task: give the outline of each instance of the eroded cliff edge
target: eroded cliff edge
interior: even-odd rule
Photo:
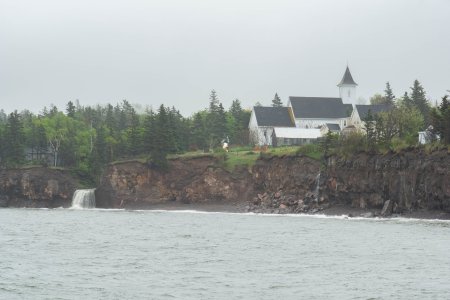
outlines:
[[[0,207],[21,207],[44,208],[67,207],[71,205],[72,196],[78,184],[77,180],[67,171],[40,167],[27,168],[0,170]]]
[[[375,208],[380,209],[385,205],[386,201],[390,200],[390,210],[394,213],[401,213],[422,210],[450,212],[450,154],[446,149],[429,153],[418,150],[411,150],[398,153],[389,153],[382,155],[371,155],[367,153],[360,153],[347,158],[332,157],[328,158],[326,171],[321,184],[321,191],[326,201],[334,205],[341,205],[354,208],[369,209]]]
[[[167,171],[156,170],[146,163],[135,161],[121,162],[108,165],[96,190],[97,207],[106,208],[147,209],[164,208],[202,209],[270,213],[299,213],[360,214],[366,212],[371,216],[380,215],[384,207],[383,215],[404,214],[420,211],[430,211],[450,217],[450,155],[447,149],[428,153],[415,149],[398,153],[377,154],[359,153],[347,158],[333,156],[321,162],[303,155],[271,156],[263,155],[252,167],[240,166],[229,172],[224,167],[224,162],[213,156],[171,159]],[[0,207],[69,207],[74,190],[80,187],[77,179],[68,171],[45,168],[0,170]]]
[[[450,156],[447,150],[426,153],[417,149],[398,153],[389,153],[381,155],[361,153],[345,158],[332,156],[324,163],[302,155],[294,156],[271,156],[258,159],[254,166],[237,168],[232,172],[226,171],[218,160],[211,156],[172,160],[168,171],[161,172],[139,162],[124,162],[110,165],[106,171],[96,192],[97,206],[107,208],[163,208],[167,205],[186,204],[186,208],[211,204],[229,205],[230,210],[278,213],[314,213],[322,211],[331,211],[338,206],[343,212],[356,210],[360,212],[368,211],[378,215],[389,200],[384,215],[405,213],[422,210],[450,213]]]
[[[270,157],[258,160],[252,168],[241,166],[230,172],[221,167],[222,162],[212,156],[202,156],[204,157],[176,159],[171,160],[167,171],[161,171],[153,169],[147,164],[134,161],[113,164],[109,166],[101,180],[100,186],[96,190],[97,207],[112,208],[150,208],[164,204],[172,205],[177,203],[192,204],[223,204],[240,211],[249,209],[247,204],[258,194],[274,194],[282,189],[294,197],[299,197],[314,188],[316,176],[320,168],[320,163],[305,156]]]

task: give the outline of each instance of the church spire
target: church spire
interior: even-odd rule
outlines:
[[[353,79],[348,66],[347,64],[346,70],[343,77],[341,81],[337,86],[339,87],[343,85],[357,85]]]

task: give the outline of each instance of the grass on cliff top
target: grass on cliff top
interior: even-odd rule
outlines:
[[[235,151],[234,152],[232,148],[228,153],[217,154],[224,158],[224,166],[227,170],[232,171],[238,166],[245,166],[250,167],[254,165],[257,159],[263,156],[294,156],[302,154],[316,160],[320,160],[323,154],[318,145],[305,145],[301,146],[290,146],[273,148],[269,148],[262,152],[261,149],[239,151]],[[226,155],[226,158],[223,156]]]
[[[171,154],[167,156],[168,160],[175,159],[188,159],[202,157],[209,157],[213,156],[217,158],[221,161],[224,168],[230,171],[234,170],[238,166],[252,167],[255,163],[257,159],[263,156],[269,157],[272,156],[284,156],[288,155],[293,156],[301,154],[316,160],[320,160],[323,154],[320,149],[319,145],[309,145],[297,146],[271,147],[264,149],[248,147],[231,147],[229,152],[227,153],[220,148],[215,149],[214,153],[206,153],[202,151],[195,151],[178,154]],[[131,162],[135,162],[146,163],[147,158],[137,158],[112,162],[111,164],[115,164]]]

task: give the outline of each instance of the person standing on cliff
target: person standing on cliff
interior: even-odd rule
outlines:
[[[225,141],[225,138],[223,141],[222,139],[223,149],[227,152],[229,152],[229,140],[228,135]]]

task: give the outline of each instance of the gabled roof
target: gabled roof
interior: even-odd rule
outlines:
[[[343,104],[342,99],[340,98],[309,97],[289,97],[290,102],[292,107],[295,118],[344,118],[349,117],[352,111],[352,104]]]
[[[330,131],[340,131],[341,129],[339,125],[338,124],[326,123],[325,125],[327,126]]]
[[[345,85],[357,85],[353,79],[348,66],[347,67],[343,77],[341,81],[338,85],[338,86]]]
[[[295,124],[291,116],[290,112],[290,108],[286,107],[266,107],[256,106],[252,109],[254,110],[258,126],[281,127],[295,127]]]
[[[369,110],[370,110],[372,115],[375,115],[381,112],[384,112],[389,111],[393,108],[392,105],[388,104],[378,104],[374,105],[356,105],[356,109],[361,120],[364,120],[367,116]]]

